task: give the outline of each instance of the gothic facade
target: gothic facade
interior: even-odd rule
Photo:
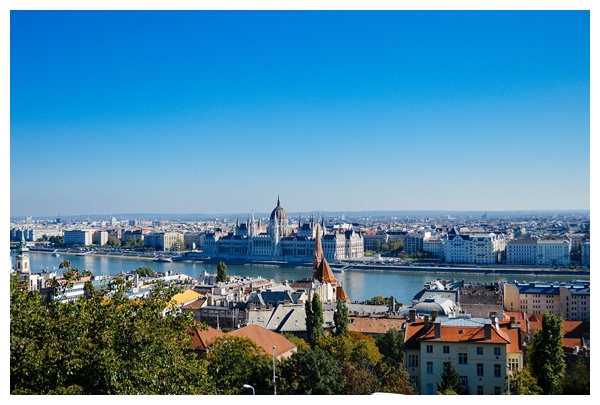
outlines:
[[[299,217],[297,227],[290,224],[289,219],[278,198],[277,205],[272,211],[265,231],[260,222],[255,220],[253,215],[244,223],[237,222],[234,231],[227,234],[220,234],[212,232],[205,235],[203,245],[203,255],[208,257],[253,260],[275,260],[293,262],[311,262],[314,250],[317,233],[322,235],[323,250],[326,260],[341,260],[349,258],[359,258],[364,256],[364,245],[362,234],[353,230],[341,231],[335,230],[327,233],[323,220],[319,221],[314,218],[303,221]]]

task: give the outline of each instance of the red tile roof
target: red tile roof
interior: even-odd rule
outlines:
[[[315,273],[314,278],[323,283],[338,283],[329,264],[325,258],[323,258],[316,272]]]
[[[431,328],[419,339],[424,340],[433,340],[443,342],[474,342],[476,341],[482,343],[510,343],[510,339],[506,331],[496,329],[492,325],[491,330],[491,339],[485,339],[484,327],[449,326],[441,325],[441,338],[434,338],[434,328]]]
[[[406,320],[402,318],[369,317],[350,317],[349,331],[374,334],[384,334],[391,329],[395,329],[401,331],[403,330],[403,326]]]
[[[209,348],[212,340],[218,337],[225,335],[225,333],[218,330],[209,326],[207,331],[203,330],[199,327],[189,332],[193,342],[191,348],[197,350],[205,350]]]
[[[269,330],[258,325],[248,325],[239,329],[233,330],[227,334],[230,335],[244,337],[251,339],[260,347],[264,350],[266,354],[271,354],[273,350],[273,346],[275,346],[275,356],[279,357],[290,353],[296,349],[295,345],[280,334]]]

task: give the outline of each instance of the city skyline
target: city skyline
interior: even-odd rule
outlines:
[[[136,212],[216,214],[272,210],[278,194],[287,212],[447,210],[456,211],[590,210],[590,11],[399,11],[11,11],[10,16],[10,216],[46,216]]]

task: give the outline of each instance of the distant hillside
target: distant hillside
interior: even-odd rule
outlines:
[[[449,216],[453,218],[481,218],[485,213],[488,219],[500,217],[528,217],[532,216],[547,217],[555,215],[560,216],[586,216],[590,215],[590,210],[526,210],[504,211],[456,211],[434,210],[402,210],[398,211],[384,210],[374,210],[370,211],[327,211],[287,212],[289,219],[305,218],[311,216],[322,217],[331,219],[335,218],[339,219],[343,216],[347,219],[367,218],[371,219],[384,218],[441,218]],[[243,221],[248,218],[249,212],[242,213],[231,213],[209,214],[196,213],[182,214],[136,213],[117,213],[110,215],[118,220],[134,219],[141,220],[203,221],[218,219],[239,219]],[[61,220],[110,220],[107,214],[101,215],[61,215]],[[269,217],[271,212],[266,213],[253,213],[256,219]],[[53,220],[57,217],[39,217],[33,216],[33,220]],[[11,221],[25,220],[25,217],[11,217]]]

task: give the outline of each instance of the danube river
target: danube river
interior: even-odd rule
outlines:
[[[399,272],[391,270],[353,270],[334,274],[352,301],[364,301],[378,295],[386,297],[394,296],[399,303],[409,304],[416,293],[420,291],[425,283],[437,278],[451,279],[453,274],[424,271],[416,272]],[[197,278],[205,271],[212,274],[216,274],[216,265],[204,263],[187,261],[168,263],[156,262],[149,260],[111,256],[89,255],[82,256],[62,254],[57,258],[46,252],[29,252],[32,272],[40,272],[43,268],[51,271],[59,266],[62,260],[69,260],[72,267],[91,270],[94,275],[116,275],[122,272],[129,272],[139,267],[150,267],[160,273],[170,272],[184,274]],[[233,275],[269,278],[279,282],[312,276],[312,268],[303,268],[255,265],[227,265],[227,275]],[[477,282],[528,281],[551,281],[570,282],[576,280],[589,280],[589,276],[567,276],[551,275],[545,276],[523,275],[513,276],[509,275],[455,274],[454,278],[463,279],[469,282]],[[13,266],[15,253],[13,250],[11,257]]]

